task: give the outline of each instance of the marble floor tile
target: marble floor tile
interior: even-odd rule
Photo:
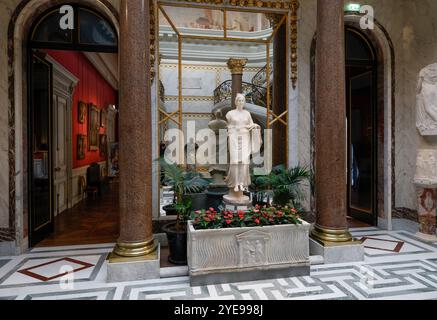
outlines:
[[[385,299],[392,300],[437,299],[437,245],[423,242],[410,233],[403,231],[387,231],[374,228],[352,229],[354,237],[363,238],[365,247],[365,261],[361,262],[311,266],[311,275],[303,277],[283,278],[260,281],[191,287],[187,276],[182,276],[131,282],[106,283],[106,255],[113,249],[113,244],[43,248],[33,249],[24,255],[0,259],[0,300],[133,300],[211,300],[348,300]],[[71,270],[65,276],[65,270]]]

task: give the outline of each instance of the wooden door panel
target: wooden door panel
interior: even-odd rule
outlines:
[[[60,95],[55,94],[54,97],[55,106],[54,104],[55,120],[54,127],[56,128],[55,133],[55,164],[55,194],[56,198],[55,205],[56,206],[55,210],[56,214],[62,213],[64,211],[68,208],[67,185],[68,180],[67,165],[67,144],[68,134],[67,130],[68,126],[67,121],[67,99]]]

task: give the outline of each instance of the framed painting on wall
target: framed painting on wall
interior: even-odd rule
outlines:
[[[88,148],[90,151],[94,151],[98,150],[99,146],[99,139],[100,119],[100,115],[99,110],[96,105],[90,104],[88,110]]]
[[[103,127],[107,127],[106,126],[107,110],[106,109],[102,109],[100,112],[100,127],[105,128]]]
[[[108,144],[107,143],[107,135],[105,134],[100,134],[99,137],[99,144],[100,154],[102,157],[106,157],[107,155]]]
[[[77,160],[81,160],[85,159],[86,141],[86,136],[84,135],[80,135],[80,133],[77,137]]]
[[[111,143],[110,147],[109,164],[109,176],[114,177],[118,176],[119,172],[118,160],[119,158],[118,153],[119,155],[118,143]]]
[[[85,119],[87,112],[87,104],[85,102],[81,101],[80,101],[78,105],[78,122],[81,124],[85,123]]]

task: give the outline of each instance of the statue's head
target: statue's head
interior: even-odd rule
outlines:
[[[246,102],[245,96],[243,94],[239,93],[236,96],[235,105],[238,110],[242,110],[243,109]]]

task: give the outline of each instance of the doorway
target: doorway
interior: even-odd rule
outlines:
[[[102,178],[108,174],[108,156],[111,143],[116,141],[108,141],[108,136],[116,138],[116,134],[109,134],[106,128],[114,112],[117,101],[116,86],[110,81],[118,77],[118,63],[110,64],[117,60],[118,46],[117,33],[113,25],[104,17],[90,8],[73,4],[73,28],[62,28],[60,23],[64,17],[59,6],[52,7],[37,18],[31,29],[28,41],[28,158],[29,178],[28,183],[29,205],[29,243],[32,248],[56,230],[60,218],[74,213],[73,207],[86,196],[85,189],[91,185],[87,180],[82,184],[82,178],[87,176],[87,167],[95,164],[104,163],[100,172]],[[86,88],[88,101],[83,101],[83,93]],[[119,235],[115,231],[114,240]]]
[[[369,40],[359,30],[348,26],[345,33],[346,65],[346,96],[348,168],[347,201],[348,216],[373,226],[377,225],[378,210],[377,205],[377,142],[377,61],[375,51]]]

